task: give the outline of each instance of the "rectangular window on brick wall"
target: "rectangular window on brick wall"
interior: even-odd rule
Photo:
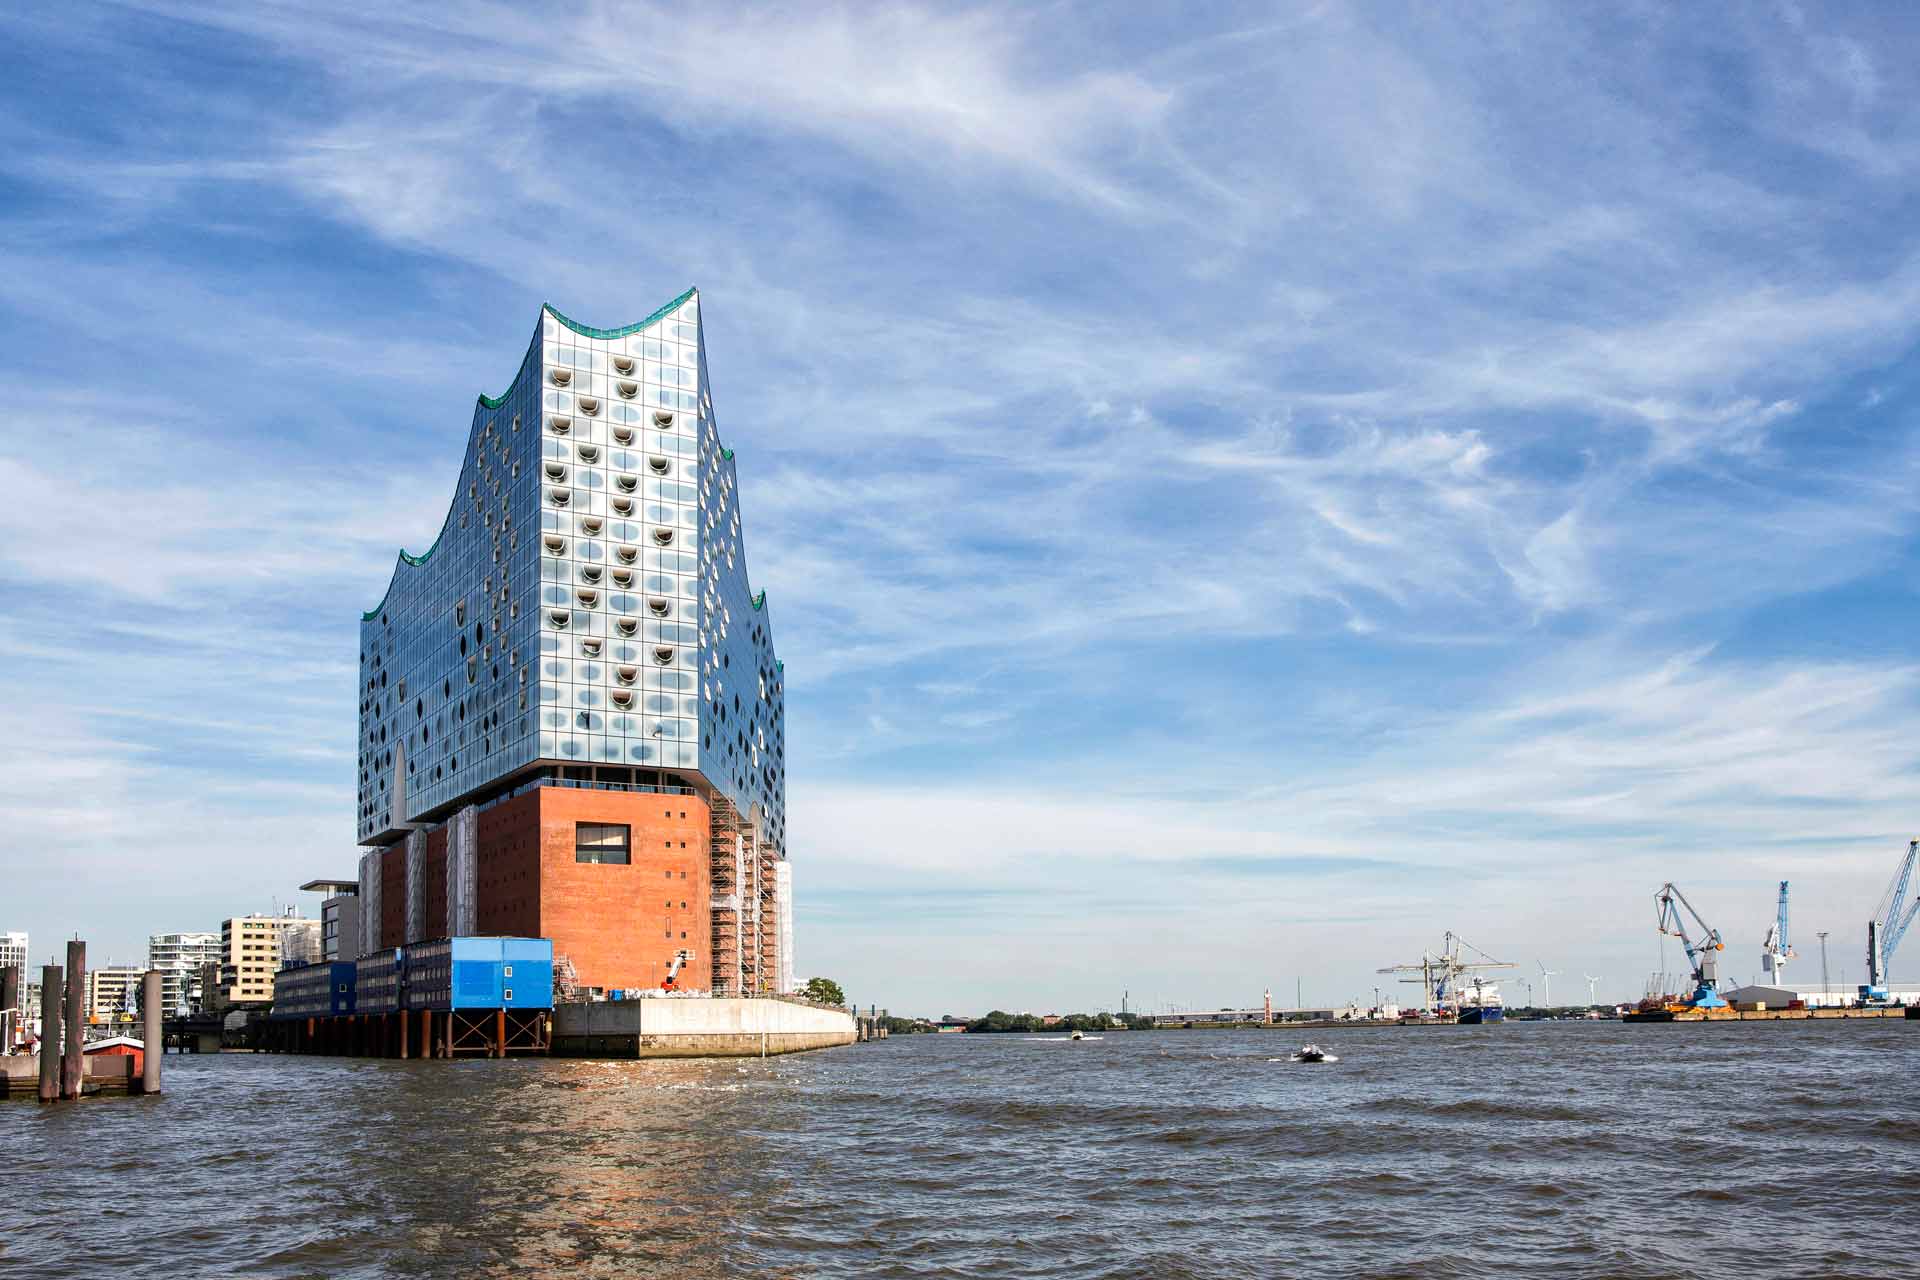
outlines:
[[[576,827],[576,863],[630,864],[630,828],[625,825],[578,823]]]

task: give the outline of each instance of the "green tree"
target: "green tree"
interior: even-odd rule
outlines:
[[[822,1003],[845,1007],[846,998],[843,990],[838,983],[831,979],[822,977],[809,978],[801,993],[808,998]]]

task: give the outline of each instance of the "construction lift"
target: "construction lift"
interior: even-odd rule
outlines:
[[[1720,932],[1708,925],[1673,883],[1667,882],[1656,896],[1659,933],[1679,937],[1693,967],[1692,978],[1694,990],[1684,1003],[1686,1007],[1699,1009],[1726,1008],[1728,1003],[1718,993],[1717,959],[1724,946]],[[1684,916],[1690,916],[1702,935],[1698,941],[1687,932]]]
[[[1789,881],[1780,881],[1777,916],[1763,943],[1762,966],[1771,986],[1784,986],[1783,972],[1787,961],[1798,957],[1789,942],[1788,927]]]
[[[677,976],[683,966],[692,959],[692,951],[688,949],[680,949],[675,952],[667,974],[660,987],[662,991],[673,991],[677,989]]]
[[[1862,1003],[1884,1004],[1888,1002],[1887,968],[1902,938],[1920,910],[1920,893],[1908,902],[1908,895],[1920,850],[1920,839],[1911,842],[1874,916],[1868,923],[1867,954],[1867,983],[1859,987],[1858,996]]]

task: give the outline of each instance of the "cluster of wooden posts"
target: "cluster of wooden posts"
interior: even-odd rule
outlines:
[[[86,1002],[86,942],[75,940],[67,942],[67,965],[44,965],[41,992],[41,1032],[38,1057],[38,1100],[42,1103],[76,1099],[90,1092],[100,1092],[104,1079],[89,1086],[89,1062],[85,1054]],[[124,1075],[111,1082],[112,1090],[151,1095],[161,1093],[161,1069],[164,1056],[161,1023],[161,973],[151,970],[143,975],[140,1002],[143,1029],[142,1068],[138,1075]],[[18,966],[9,966],[0,973],[0,1006],[19,1016],[21,974]],[[95,1058],[100,1068],[95,1074],[105,1078],[107,1061]],[[13,1029],[9,1024],[7,1049],[12,1049]],[[114,1066],[131,1060],[122,1058]]]

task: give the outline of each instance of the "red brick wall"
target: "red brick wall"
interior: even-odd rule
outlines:
[[[605,988],[658,986],[676,949],[690,949],[694,958],[679,976],[683,988],[711,988],[708,806],[697,797],[547,787],[520,799],[538,801],[540,927],[533,933],[552,938],[556,954],[570,957],[581,984]],[[631,865],[583,864],[575,860],[575,824],[582,822],[620,823],[630,827]]]
[[[449,934],[446,909],[447,883],[447,855],[450,827],[444,824],[428,834],[425,861],[424,894],[424,927],[423,938],[430,939],[445,937]]]
[[[480,935],[541,937],[540,919],[539,794],[538,790],[491,807],[477,815],[476,844],[476,897],[475,928]]]
[[[381,889],[381,907],[380,948],[386,949],[404,945],[406,928],[406,844],[404,840],[383,850],[380,861]]]

